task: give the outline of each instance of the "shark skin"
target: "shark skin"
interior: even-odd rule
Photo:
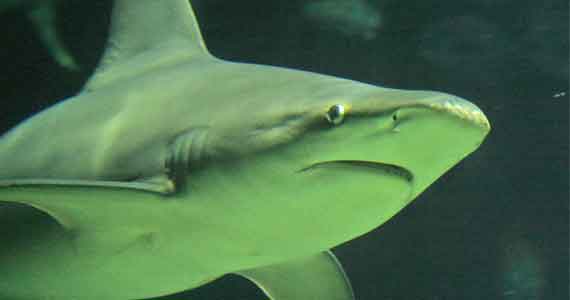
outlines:
[[[99,67],[78,95],[64,100],[21,123],[0,138],[0,299],[28,300],[35,299],[147,299],[196,288],[226,274],[238,274],[253,281],[272,300],[307,299],[351,300],[356,299],[341,265],[329,249],[367,233],[390,219],[448,170],[479,147],[491,128],[482,110],[462,98],[441,92],[388,89],[341,78],[284,68],[224,61],[208,54],[189,1],[116,0],[113,12],[110,39]]]

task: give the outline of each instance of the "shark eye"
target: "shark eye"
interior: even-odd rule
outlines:
[[[341,124],[345,117],[345,110],[344,106],[339,104],[334,104],[336,105],[331,106],[327,112],[326,114],[326,118],[329,123],[333,125],[336,125]]]

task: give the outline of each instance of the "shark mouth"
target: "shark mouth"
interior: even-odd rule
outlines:
[[[406,168],[398,165],[381,162],[374,161],[354,160],[334,160],[330,161],[317,162],[301,169],[297,172],[306,172],[315,169],[323,167],[332,166],[343,166],[360,168],[364,168],[376,170],[386,174],[400,177],[404,179],[409,182],[412,182],[414,177],[412,172]]]

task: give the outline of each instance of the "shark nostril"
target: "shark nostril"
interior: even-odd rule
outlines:
[[[398,116],[396,111],[392,116],[392,119],[395,123],[398,119]]]

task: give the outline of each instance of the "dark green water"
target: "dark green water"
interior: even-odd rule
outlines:
[[[569,98],[568,75],[569,63],[568,0],[541,1],[489,0],[436,1],[370,0],[366,7],[381,17],[382,23],[373,29],[373,37],[359,32],[371,28],[350,25],[350,20],[334,19],[332,23],[303,14],[306,1],[237,1],[203,0],[195,5],[206,42],[213,54],[226,59],[291,67],[334,75],[394,88],[440,90],[459,95],[477,104],[487,115],[494,129],[484,145],[440,180],[395,218],[370,234],[335,249],[353,284],[358,299],[417,300],[472,299],[542,300],[568,299],[569,234],[568,187],[568,126]],[[109,17],[110,1],[61,1],[59,27],[64,40],[81,66],[78,72],[66,71],[55,64],[20,11],[1,14],[2,40],[0,50],[0,123],[3,132],[27,116],[77,92],[92,71],[104,46]],[[173,299],[260,299],[261,294],[245,280],[231,277]]]

